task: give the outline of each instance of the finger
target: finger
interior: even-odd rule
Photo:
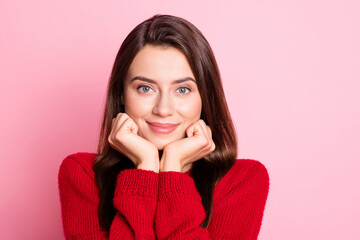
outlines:
[[[208,128],[207,130],[208,127],[205,122],[204,122],[201,118],[198,122],[203,131],[207,136],[208,132]]]
[[[205,133],[206,131],[206,136],[208,140],[208,154],[209,154],[214,151],[216,147],[214,142],[212,138],[212,132],[210,127],[202,120],[201,121],[199,120],[200,127],[201,126],[204,130]]]
[[[203,121],[199,121],[196,126],[198,130],[198,135],[197,141],[198,139],[198,145],[199,143],[201,147],[202,145],[202,150],[203,152],[207,152],[210,149],[212,141],[211,137],[208,136],[208,131],[207,127]]]
[[[115,130],[119,127],[119,123],[118,125],[119,120],[122,115],[122,113],[118,113],[112,120],[111,132],[113,132]]]
[[[119,121],[121,118],[122,115],[123,117],[123,112],[122,114],[121,112],[117,114],[115,118],[112,119],[112,123],[110,135],[111,135],[111,138],[113,138],[114,133],[118,130],[121,124],[120,125]]]
[[[208,135],[211,141],[213,140],[212,135],[212,131],[210,127],[208,126],[206,126],[207,128]]]
[[[203,128],[198,121],[194,123],[187,129],[187,133],[188,137],[200,137],[204,135],[205,135],[204,129]]]
[[[199,124],[201,127],[204,133],[204,134],[207,139],[209,143],[209,145],[212,141],[211,129],[209,127],[201,118],[198,122],[199,122]]]
[[[116,136],[118,133],[120,129],[122,124],[128,117],[129,116],[125,113],[119,112],[115,118],[113,118],[112,123],[111,131],[108,138],[108,141],[114,143],[116,140]]]
[[[210,127],[208,126],[210,125],[208,125],[202,120],[198,122],[200,123],[200,124],[204,130],[204,132],[206,132],[209,136],[213,136],[211,134],[212,132]]]
[[[121,129],[125,121],[130,118],[126,113],[120,113],[122,114],[118,114],[114,121],[113,131],[116,135],[117,133],[117,132],[121,131]]]
[[[121,127],[121,126],[126,119],[130,117],[125,113],[119,113],[116,118],[115,120],[117,127]]]
[[[130,133],[137,134],[138,132],[138,127],[136,123],[134,122],[132,118],[128,117],[129,118],[126,118],[123,122],[120,127],[120,131],[125,131],[126,133]]]
[[[215,151],[216,147],[215,143],[213,141],[212,145],[211,152]]]
[[[113,142],[113,137],[114,133],[117,120],[118,117],[120,113],[118,114],[117,115],[117,116],[112,119],[111,128],[110,132],[108,136],[108,141],[110,144],[111,146]]]
[[[113,123],[119,119],[123,114],[124,113],[121,112],[117,113],[117,115],[112,119],[112,123]]]
[[[196,122],[192,124],[186,129],[186,133],[187,137],[193,137],[195,132],[195,126]]]

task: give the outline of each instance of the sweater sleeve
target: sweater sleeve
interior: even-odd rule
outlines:
[[[155,237],[153,226],[156,204],[157,188],[158,186],[157,173],[143,170],[126,170],[119,173],[117,180],[113,202],[117,212],[111,225],[109,235],[100,227],[98,216],[99,195],[98,189],[95,183],[94,174],[89,167],[77,160],[67,157],[61,164],[58,177],[63,227],[66,239],[79,239],[83,240],[90,239],[94,240],[101,239],[154,239]],[[131,213],[128,209],[132,209]]]
[[[213,203],[213,212],[209,227],[206,229],[199,226],[206,216],[201,202],[201,198],[196,190],[194,182],[192,178],[184,173],[172,172],[164,172],[159,174],[159,194],[155,222],[155,229],[158,239],[256,239],[259,232],[268,191],[269,183],[268,173],[263,165],[257,161],[253,161],[254,163],[238,176],[235,181],[229,181],[221,186],[220,192]]]
[[[113,201],[115,207],[118,211],[117,216],[117,221],[112,224],[110,231],[110,239],[155,239],[154,225],[155,213],[157,203],[158,187],[158,174],[152,171],[134,169],[121,171],[117,179],[117,183]],[[129,233],[126,238],[123,234],[122,228]],[[125,221],[127,226],[131,228],[124,227]]]

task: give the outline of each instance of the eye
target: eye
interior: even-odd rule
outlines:
[[[178,92],[182,94],[185,94],[191,91],[190,90],[190,89],[186,87],[181,87],[177,89],[177,93]]]
[[[144,85],[140,86],[136,89],[139,90],[141,92],[142,92],[146,93],[151,91],[152,90],[150,86]]]

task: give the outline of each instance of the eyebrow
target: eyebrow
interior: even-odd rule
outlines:
[[[135,76],[135,77],[131,79],[131,83],[132,82],[136,80],[140,80],[151,83],[155,84],[158,83],[154,80],[141,76]],[[186,78],[179,79],[172,81],[172,84],[176,84],[181,83],[188,81],[192,81],[196,83],[196,82],[193,78],[189,77],[184,77]]]

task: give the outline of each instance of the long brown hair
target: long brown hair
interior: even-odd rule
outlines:
[[[218,67],[210,45],[200,31],[192,24],[184,19],[169,15],[155,15],[137,26],[131,31],[122,44],[116,57],[108,85],[106,104],[104,114],[97,151],[98,155],[93,166],[97,185],[100,191],[100,201],[98,211],[100,225],[108,232],[116,212],[112,200],[114,196],[115,185],[117,176],[121,170],[135,168],[134,164],[125,156],[112,148],[107,140],[111,130],[112,119],[120,112],[124,112],[124,107],[121,103],[121,97],[124,91],[124,82],[131,63],[137,53],[147,44],[155,46],[170,46],[179,49],[186,57],[196,79],[202,102],[202,108],[201,117],[211,129],[213,138],[216,148],[214,152],[204,158],[194,162],[190,175],[194,180],[197,189],[202,199],[202,203],[206,212],[206,216],[201,226],[207,228],[211,218],[213,194],[215,185],[234,164],[237,153],[237,142],[234,128],[225,98]]]

